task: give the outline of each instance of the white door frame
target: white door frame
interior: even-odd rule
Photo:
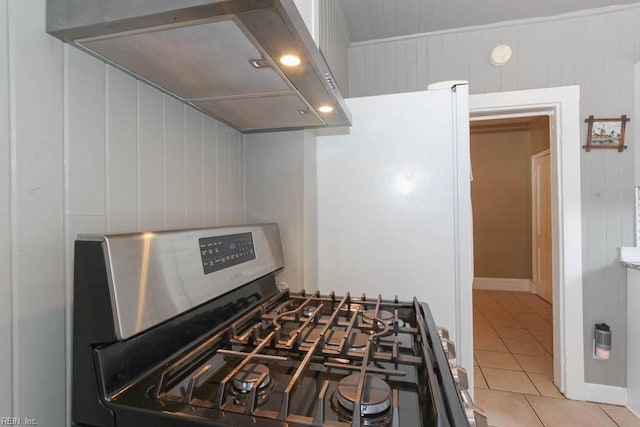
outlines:
[[[554,381],[567,398],[586,400],[591,396],[584,378],[584,355],[583,320],[581,206],[579,86],[564,87],[474,95],[470,95],[470,121],[519,116],[548,115],[550,119],[551,140],[550,145],[551,154],[553,275],[553,296],[554,342]]]

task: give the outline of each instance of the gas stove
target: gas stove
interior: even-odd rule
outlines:
[[[335,426],[453,426],[486,425],[486,419],[471,402],[464,369],[455,364],[455,349],[445,329],[437,329],[427,304],[361,295],[294,292],[275,280],[274,273],[284,265],[277,225],[263,225],[104,236],[80,236],[76,242],[75,275],[73,390],[73,423],[79,426]]]

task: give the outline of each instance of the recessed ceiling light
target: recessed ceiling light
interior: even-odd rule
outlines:
[[[289,54],[282,56],[280,59],[280,63],[286,66],[292,67],[297,66],[301,63],[301,59],[298,56],[290,54]]]
[[[318,108],[318,111],[322,113],[329,113],[333,111],[335,109],[331,106],[327,105],[323,105]]]

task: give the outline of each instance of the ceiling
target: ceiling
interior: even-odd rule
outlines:
[[[510,20],[539,17],[547,17],[580,10],[623,4],[638,3],[640,0],[341,0],[351,34],[351,42],[355,42],[472,26],[488,24]]]

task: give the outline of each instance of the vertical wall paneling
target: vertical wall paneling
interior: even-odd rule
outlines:
[[[388,74],[376,53],[382,48],[393,54],[406,57],[405,63],[416,61],[420,69],[427,62],[425,80],[429,82],[462,77],[461,69],[467,67],[471,93],[484,93],[572,85],[580,85],[582,118],[592,114],[597,117],[615,117],[625,114],[636,120],[633,97],[634,65],[640,58],[640,6],[627,6],[619,9],[611,8],[550,19],[511,23],[421,35],[406,39],[382,40],[352,45],[349,50],[350,69],[352,86],[350,95],[356,97],[388,93],[388,87],[403,88],[407,91],[422,90],[421,80],[413,81],[400,73]],[[634,125],[628,127],[625,139],[629,148],[623,153],[598,150],[581,154],[582,193],[585,377],[588,382],[625,386],[625,272],[617,261],[618,247],[633,245],[633,196],[635,144]],[[590,355],[594,323],[605,321],[613,327],[615,337],[610,361],[606,362],[593,360]],[[499,43],[509,44],[513,50],[512,60],[503,67],[495,67],[489,63],[489,52]],[[575,141],[576,149],[585,142],[587,126],[582,122],[581,141]],[[418,47],[415,52],[406,48],[408,41],[414,39]],[[406,84],[386,80],[407,78]]]
[[[202,139],[202,113],[185,105],[184,107],[185,121],[185,133],[184,137],[185,141],[185,192],[186,226],[190,228],[203,227],[203,184]]]
[[[540,58],[544,56],[547,49],[547,44],[548,28],[546,23],[538,23],[530,26],[519,38],[517,53],[514,59],[517,64],[517,70],[516,74],[517,82],[516,86],[521,89],[548,87],[547,80],[547,61],[540,61]]]
[[[217,148],[218,162],[216,169],[216,182],[217,186],[216,199],[216,212],[218,223],[222,225],[227,225],[232,223],[229,205],[223,202],[231,197],[230,186],[230,166],[229,161],[231,154],[231,130],[226,124],[220,123],[217,126],[217,138],[218,144]]]
[[[444,69],[443,59],[444,59],[446,53],[443,47],[443,40],[444,36],[435,36],[427,39],[428,48],[427,53],[428,59],[427,83],[429,84],[445,80],[447,79],[447,75]]]
[[[549,60],[545,69],[547,85],[550,87],[562,86],[564,84],[562,80],[562,26],[563,26],[562,22],[556,21],[547,23],[546,45],[542,45],[542,49],[546,49]]]
[[[284,254],[285,269],[278,275],[278,280],[286,282],[292,289],[299,290],[307,286],[304,280],[306,274],[313,274],[304,270],[310,255],[305,253],[305,247],[314,245],[313,236],[307,236],[304,231],[306,227],[316,228],[316,224],[308,221],[313,220],[312,214],[305,217],[304,207],[313,208],[311,200],[305,200],[306,195],[312,196],[314,189],[309,189],[305,192],[305,184],[313,185],[312,171],[303,169],[315,164],[315,151],[313,147],[314,141],[304,139],[316,137],[307,131],[289,131],[251,134],[245,135],[246,204],[247,222],[275,221],[279,224]],[[314,259],[310,264],[316,264]]]
[[[418,79],[418,63],[417,44],[416,40],[409,40],[406,44],[405,50],[404,54],[405,54],[406,61],[402,61],[405,65],[406,78],[406,82],[404,88],[406,91],[406,87],[416,87]],[[423,84],[427,84],[423,80]],[[401,58],[401,62],[402,60],[405,58]]]
[[[185,227],[185,165],[184,160],[185,156],[184,137],[184,113],[183,104],[169,95],[163,95],[164,151],[164,174],[165,228],[172,229]]]
[[[45,0],[10,0],[10,28],[8,40],[10,47],[11,110],[13,155],[12,216],[13,269],[12,282],[13,296],[3,294],[2,298],[12,298],[13,350],[13,414],[36,418],[39,424],[63,425],[65,416],[64,265],[63,226],[63,160],[62,48],[61,43],[45,34]]]
[[[7,95],[0,97],[0,339],[4,344],[0,350],[0,415],[35,418],[39,425],[70,425],[70,397],[73,287],[73,247],[77,234],[163,229],[166,217],[168,227],[218,225],[217,209],[224,207],[237,223],[244,220],[244,153],[240,133],[225,127],[226,157],[217,157],[217,122],[125,74],[45,33],[46,0],[9,0],[0,4],[0,92]],[[217,170],[234,171],[233,188],[227,175],[218,193]]]
[[[139,194],[140,226],[141,230],[158,230],[164,227],[164,181],[163,138],[163,94],[144,84],[137,83],[138,87],[139,129]]]
[[[518,42],[520,29],[517,27],[508,26],[500,29],[500,44],[506,44],[512,47],[513,54],[511,60],[503,66],[499,67],[500,73],[500,91],[507,91],[519,89],[518,85],[519,73],[521,72],[519,66],[519,56],[521,56],[521,51]],[[522,70],[522,73],[528,73],[528,70]],[[473,35],[467,34],[467,38]]]
[[[232,132],[232,143],[231,147],[232,151],[232,156],[230,160],[231,170],[231,184],[231,193],[233,197],[237,197],[238,203],[230,203],[232,222],[237,224],[245,222],[244,205],[244,193],[245,189],[244,176],[244,143],[242,135],[236,132]]]
[[[303,250],[304,257],[303,272],[303,282],[304,286],[307,291],[313,292],[318,290],[318,273],[317,214],[317,150],[316,143],[317,139],[314,131],[304,131],[303,174],[303,228],[302,232],[304,237]]]
[[[494,66],[489,60],[492,49],[496,46],[501,43],[500,29],[491,29],[480,32],[469,38],[469,47],[468,51],[469,59],[469,74],[470,90],[474,92],[480,90],[488,92],[496,92],[500,90],[500,76],[502,72],[501,67]],[[462,33],[461,36],[466,36]]]
[[[5,384],[0,389],[0,413],[9,414],[12,410],[12,346],[7,344],[12,343],[12,293],[11,266],[12,260],[11,241],[11,174],[13,169],[11,163],[11,134],[9,113],[10,109],[10,72],[9,51],[10,47],[9,30],[9,2],[4,2],[0,7],[0,92],[7,95],[0,98],[0,295],[4,296],[0,300],[0,340],[6,344],[0,347],[0,384]]]
[[[203,218],[205,226],[209,226],[219,223],[217,212],[217,166],[218,162],[217,155],[217,148],[218,144],[217,135],[217,130],[218,122],[204,117],[202,130],[203,140]]]
[[[138,229],[138,169],[137,124],[138,119],[137,104],[137,84],[135,80],[107,65],[106,82],[106,109],[107,131],[106,145],[107,167],[106,173],[107,183],[107,231],[112,232],[130,232]]]
[[[66,57],[67,61],[65,70],[68,74],[66,93],[68,100],[68,124],[67,131],[70,144],[69,151],[69,214],[76,216],[99,216],[104,217],[106,213],[104,175],[105,177],[105,94],[104,63],[76,49],[68,49]]]
[[[416,62],[416,80],[413,86],[410,81],[408,83],[408,88],[426,88],[429,82],[428,79],[428,40],[425,38],[418,38],[416,41],[416,53],[417,57]],[[352,61],[350,63],[350,67],[355,66]],[[351,59],[351,50],[349,56]]]

